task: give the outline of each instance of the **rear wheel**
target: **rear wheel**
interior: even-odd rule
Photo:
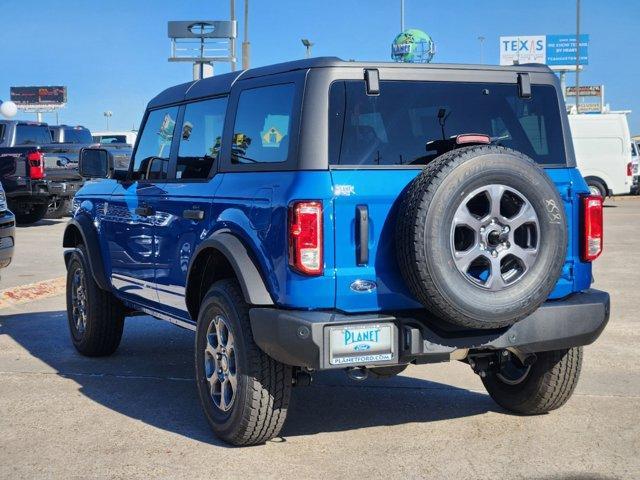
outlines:
[[[15,217],[17,225],[29,225],[37,222],[43,219],[47,212],[48,208],[48,204],[32,204],[21,208],[17,208],[14,212]]]
[[[510,355],[506,361],[500,362],[500,367],[496,370],[487,372],[486,376],[482,378],[483,384],[492,398],[502,407],[513,412],[525,415],[533,415],[545,413],[558,408],[565,404],[574,392],[579,377],[582,361],[582,347],[576,347],[566,350],[561,350],[537,353],[535,364],[524,366],[515,356]]]
[[[249,445],[260,444],[277,436],[285,422],[292,384],[292,368],[278,362],[267,355],[255,344],[250,325],[248,309],[237,281],[228,279],[216,282],[202,301],[197,325],[195,359],[196,381],[201,403],[206,417],[215,434],[223,440],[234,445]]]
[[[58,219],[62,218],[70,213],[70,200],[66,199],[58,198],[50,203],[44,218],[51,219]]]

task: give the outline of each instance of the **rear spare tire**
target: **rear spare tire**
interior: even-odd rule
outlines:
[[[565,260],[567,241],[566,221],[563,204],[553,183],[533,161],[522,153],[498,146],[470,146],[451,151],[435,159],[409,186],[401,202],[396,231],[398,261],[403,277],[414,296],[431,312],[446,322],[470,328],[498,328],[510,325],[531,314],[545,301],[557,282]]]

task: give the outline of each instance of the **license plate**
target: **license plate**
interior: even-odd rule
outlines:
[[[373,364],[394,359],[393,330],[393,324],[364,324],[330,327],[329,332],[329,360],[332,365],[367,364]]]

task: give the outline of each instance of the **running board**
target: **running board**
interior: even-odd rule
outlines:
[[[153,309],[136,304],[130,301],[122,300],[123,303],[128,307],[134,310],[140,311],[153,317],[159,320],[165,321],[175,325],[179,327],[193,331],[196,331],[196,323],[192,321],[179,318],[168,315],[164,313],[159,312]]]

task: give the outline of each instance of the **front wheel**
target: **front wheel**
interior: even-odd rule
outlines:
[[[535,415],[549,412],[562,406],[566,403],[573,393],[577,384],[582,364],[582,347],[575,347],[570,349],[537,353],[535,363],[527,366],[521,364],[517,358],[510,353],[507,360],[501,361],[498,369],[487,373],[486,377],[482,378],[483,384],[494,401],[504,408],[513,412],[525,415]]]
[[[123,331],[124,319],[124,309],[121,303],[109,292],[101,289],[95,281],[86,263],[87,256],[84,247],[79,247],[79,252],[72,254],[68,264],[66,289],[68,322],[72,341],[76,349],[83,355],[93,357],[110,355],[115,352],[120,343]]]
[[[202,301],[197,324],[195,356],[196,383],[202,407],[206,417],[214,432],[221,439],[234,445],[253,445],[262,443],[278,435],[285,421],[292,384],[292,368],[278,362],[267,355],[257,346],[253,338],[249,318],[248,306],[245,302],[239,286],[235,280],[222,280],[214,284]]]

